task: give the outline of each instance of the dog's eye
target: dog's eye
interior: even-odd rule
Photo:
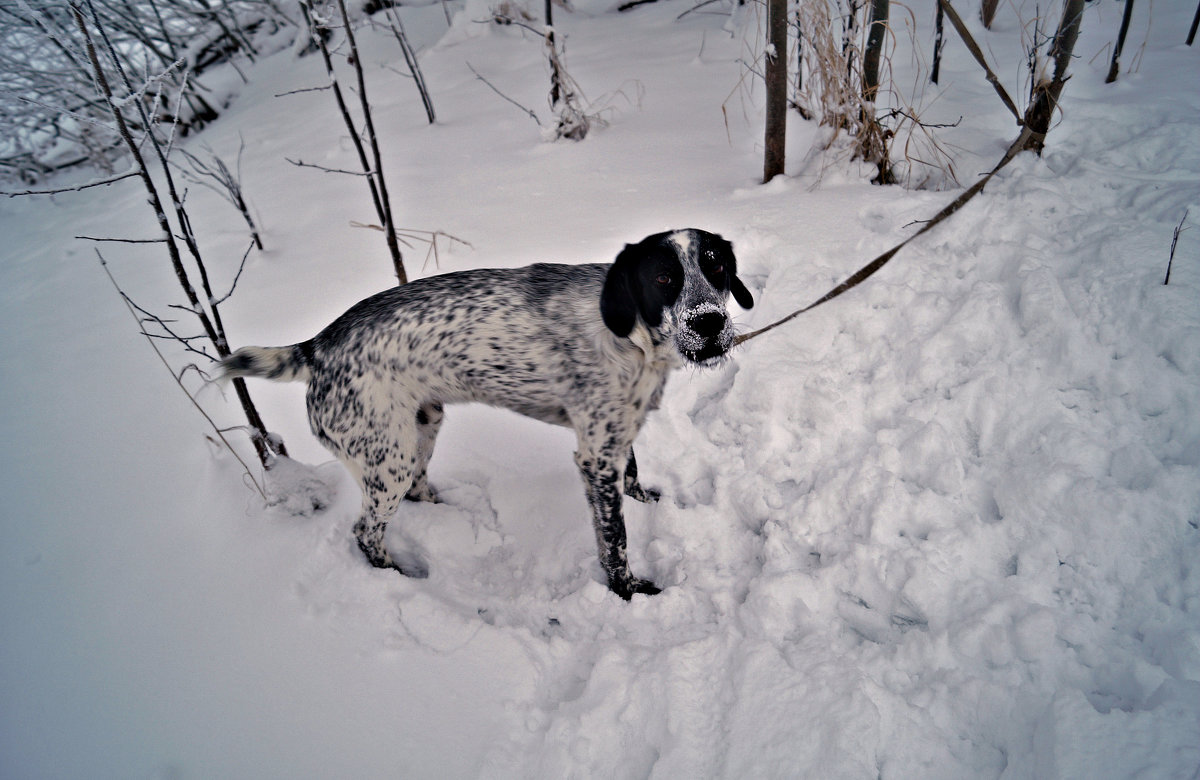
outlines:
[[[718,264],[712,268],[711,273],[714,274],[722,274],[725,270],[723,264]]]
[[[661,285],[665,285],[670,284],[671,280],[671,276],[666,273],[660,273],[655,279],[656,282]]]

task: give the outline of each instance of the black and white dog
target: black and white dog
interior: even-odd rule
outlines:
[[[707,366],[721,362],[732,345],[735,330],[725,308],[729,293],[743,309],[753,306],[752,296],[737,275],[732,245],[716,234],[690,229],[657,234],[625,248],[612,264],[567,265],[537,264],[522,268],[463,271],[421,279],[362,300],[309,341],[284,348],[246,347],[223,360],[224,377],[251,376],[308,382],[307,405],[312,432],[358,477],[363,493],[363,510],[354,530],[361,549],[374,566],[394,568],[410,576],[427,576],[426,564],[410,552],[390,554],[383,544],[385,526],[403,499],[436,501],[425,474],[447,402],[480,402],[506,408],[539,420],[573,428],[578,440],[576,459],[592,511],[601,560],[610,589],[627,601],[634,593],[655,594],[660,588],[630,573],[621,492],[641,501],[656,501],[658,493],[640,487],[631,446],[649,411],[658,407],[669,371],[684,364]]]

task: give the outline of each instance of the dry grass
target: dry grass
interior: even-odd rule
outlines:
[[[890,20],[881,58],[879,91],[871,101],[863,95],[862,65],[869,20],[867,7],[858,8],[852,25],[848,23],[849,11],[836,0],[810,0],[801,4],[794,22],[801,39],[801,87],[793,97],[793,103],[832,131],[823,139],[820,152],[832,162],[845,163],[844,156],[869,163],[876,170],[876,183],[901,183],[908,187],[927,188],[956,184],[951,156],[935,135],[936,128],[922,121],[920,100],[907,99],[893,79],[892,59],[896,50],[896,24],[902,25],[911,41],[914,25],[908,12]],[[917,82],[912,91],[914,95],[922,95],[928,69],[919,61]],[[912,41],[913,57],[919,57],[919,47]]]

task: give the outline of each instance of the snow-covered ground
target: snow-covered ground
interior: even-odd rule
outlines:
[[[962,212],[912,245],[862,287],[747,345],[721,370],[679,373],[636,444],[644,482],[665,492],[655,507],[626,502],[633,568],[666,590],[625,604],[603,587],[569,433],[480,406],[451,408],[430,473],[445,503],[404,506],[393,524],[426,548],[432,576],[419,582],[367,568],[351,541],[358,489],[307,432],[301,386],[252,384],[259,407],[297,459],[271,478],[294,499],[265,507],[139,335],[82,235],[152,237],[156,227],[135,182],[53,198],[0,200],[0,423],[3,544],[0,551],[0,776],[15,778],[653,777],[948,778],[1196,778],[1200,749],[1200,231],[1180,235],[1170,286],[1162,285],[1174,226],[1200,218],[1200,93],[1193,86],[1200,50],[1182,45],[1193,8],[1184,3],[1138,4],[1121,80],[1102,84],[1121,6],[1106,2],[1088,9],[1062,116],[1042,157],[1020,157]],[[793,118],[788,176],[760,186],[761,92],[749,88],[744,63],[758,38],[753,10],[714,5],[676,21],[691,2],[667,0],[620,15],[592,2],[557,14],[572,73],[610,122],[580,143],[544,143],[530,117],[495,95],[466,65],[547,120],[544,51],[535,35],[472,22],[486,6],[472,0],[449,31],[440,5],[405,10],[440,119],[428,127],[412,84],[384,67],[403,62],[388,36],[360,33],[397,213],[405,227],[447,231],[473,246],[441,244],[440,269],[408,252],[413,275],[481,266],[610,260],[625,242],[668,227],[701,226],[731,238],[758,305],[737,318],[747,331],[807,303],[936,212],[954,193],[872,187],[845,160],[805,158],[820,131]],[[236,345],[299,342],[393,277],[380,234],[350,225],[373,220],[362,181],[291,166],[284,157],[349,168],[353,155],[327,92],[272,96],[324,82],[319,59],[284,51],[256,66],[223,118],[190,142],[231,157],[244,139],[243,182],[265,228],[266,252],[253,255],[224,316]],[[940,88],[924,88],[927,121],[963,123],[943,132],[964,183],[994,164],[1017,130],[961,44],[951,36]],[[247,240],[238,215],[212,193],[194,187],[188,200],[215,277],[230,280]],[[100,249],[135,300],[161,309],[181,299],[165,261],[152,247],[106,243]],[[1021,19],[1006,5],[990,34],[972,22],[1012,93],[1021,95]],[[211,387],[199,397],[224,424],[237,424],[235,405]],[[327,507],[304,513],[303,490],[320,493]]]

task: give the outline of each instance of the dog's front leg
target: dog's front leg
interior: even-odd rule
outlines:
[[[634,593],[653,595],[662,591],[651,582],[633,576],[628,565],[626,530],[621,507],[628,445],[618,446],[611,442],[606,446],[590,451],[581,444],[580,451],[576,453],[576,461],[581,473],[592,512],[601,563],[607,577],[609,588],[623,599],[630,600]]]
[[[659,501],[662,494],[658,489],[642,487],[638,479],[638,468],[633,450],[630,448],[624,476],[624,494],[642,503],[655,503]]]

